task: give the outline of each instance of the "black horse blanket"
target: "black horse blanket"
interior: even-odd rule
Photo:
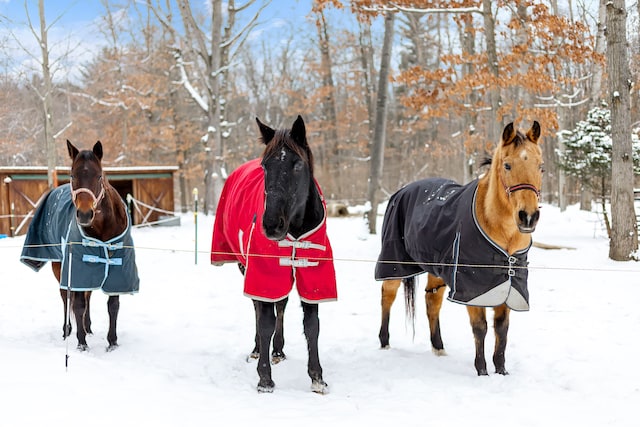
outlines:
[[[228,262],[239,262],[245,267],[244,282],[244,294],[253,299],[270,302],[275,302],[286,298],[295,285],[301,300],[311,303],[332,301],[337,299],[337,289],[332,250],[326,231],[326,209],[323,198],[324,219],[319,226],[296,239],[290,235],[280,241],[268,240],[262,229],[262,218],[264,211],[264,171],[258,158],[242,165],[231,173],[225,183],[217,208],[212,237],[211,264],[218,265]],[[319,186],[315,184],[321,195]]]
[[[518,311],[525,311],[529,309],[527,284],[528,270],[527,254],[530,246],[511,255],[507,253],[487,236],[477,222],[474,206],[478,183],[477,179],[464,186],[449,180],[437,178],[421,180],[407,185],[394,194],[389,201],[382,226],[382,247],[375,270],[375,280],[407,278],[426,272],[442,278],[450,287],[449,300],[467,305],[493,307],[506,303],[509,308]]]
[[[35,271],[39,271],[48,261],[62,262],[61,280],[60,288],[76,291],[90,291],[100,289],[110,295],[137,293],[139,289],[139,282],[128,214],[126,231],[109,241],[102,241],[86,235],[76,221],[75,207],[72,202],[70,185],[66,184],[56,188],[49,192],[38,206],[28,230],[20,260]],[[69,287],[69,259],[71,259],[71,284]]]

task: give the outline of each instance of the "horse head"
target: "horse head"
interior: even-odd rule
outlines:
[[[71,142],[67,140],[67,146],[69,155],[72,160],[70,179],[72,200],[76,208],[76,218],[79,225],[83,227],[90,226],[98,209],[99,204],[105,195],[105,189],[101,162],[103,155],[102,145],[100,141],[96,142],[92,150],[78,150]]]
[[[310,194],[310,187],[313,177],[312,155],[307,142],[305,126],[302,117],[298,116],[290,129],[284,129],[274,130],[256,119],[261,135],[262,140],[266,147],[262,157],[262,165],[265,178],[265,207],[262,222],[265,236],[272,240],[283,240],[292,228],[301,228],[304,219],[307,201]]]
[[[510,205],[514,220],[520,233],[531,233],[535,230],[539,217],[539,203],[544,167],[541,148],[538,143],[541,131],[539,123],[535,120],[528,132],[524,134],[514,128],[513,123],[509,123],[504,129],[501,142],[496,149],[492,163],[496,173],[499,177],[500,183],[504,190],[503,197],[505,197]]]

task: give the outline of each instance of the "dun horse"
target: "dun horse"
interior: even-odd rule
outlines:
[[[320,188],[313,176],[313,156],[307,141],[304,121],[299,115],[291,129],[274,130],[257,120],[262,142],[266,145],[262,158],[240,165],[227,179],[219,201],[213,231],[211,261],[214,265],[238,261],[244,274],[244,294],[253,300],[256,319],[256,347],[253,351],[258,353],[257,371],[260,379],[257,388],[259,392],[272,392],[274,388],[269,357],[272,337],[274,348],[274,362],[284,358],[282,321],[288,295],[295,284],[302,303],[303,314],[303,327],[308,349],[308,373],[312,381],[312,391],[325,394],[329,389],[323,379],[318,352],[319,322],[318,303],[337,299],[335,273],[332,258],[332,250],[326,234],[326,207]]]
[[[38,205],[26,237],[20,260],[38,272],[48,261],[52,262],[53,273],[60,284],[65,316],[63,327],[63,338],[69,336],[72,330],[66,302],[70,299],[77,329],[78,349],[87,350],[86,334],[91,334],[90,302],[91,291],[101,289],[109,295],[107,305],[109,317],[108,352],[118,346],[116,327],[120,303],[118,295],[138,292],[139,284],[130,230],[129,216],[124,202],[113,186],[109,184],[101,165],[103,154],[102,144],[98,141],[91,150],[79,150],[67,140],[68,153],[72,161],[70,183],[56,188],[49,192]]]
[[[382,246],[375,273],[376,280],[382,280],[382,321],[379,335],[381,347],[389,347],[389,326],[390,310],[401,282],[404,282],[408,317],[413,318],[415,276],[425,272],[429,273],[426,288],[426,306],[432,349],[438,355],[444,355],[444,347],[441,339],[439,314],[446,286],[450,288],[448,299],[466,305],[475,341],[475,365],[478,375],[487,375],[484,347],[487,332],[486,307],[494,307],[495,348],[493,358],[496,373],[506,375],[505,356],[510,310],[528,311],[527,267],[527,254],[539,216],[539,202],[543,168],[541,150],[538,144],[541,129],[537,121],[526,134],[517,131],[511,123],[504,128],[501,141],[496,148],[487,173],[483,177],[464,186],[442,179],[426,179],[409,184],[391,197],[385,215],[382,232]]]

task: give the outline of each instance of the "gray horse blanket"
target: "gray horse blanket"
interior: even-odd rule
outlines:
[[[127,227],[123,233],[108,241],[103,241],[87,236],[76,221],[76,211],[71,199],[71,185],[67,184],[51,190],[38,206],[28,230],[20,260],[35,271],[39,271],[48,261],[62,262],[62,267],[60,288],[76,291],[90,291],[100,289],[107,294],[112,295],[136,293],[140,289],[132,238],[130,232],[130,221],[127,214]],[[71,264],[71,284],[69,287],[69,264]]]
[[[402,188],[392,196],[388,204],[382,227],[382,247],[375,270],[375,280],[403,279],[427,272],[443,279],[450,287],[448,299],[454,302],[475,306],[494,307],[505,303],[510,308],[517,311],[525,311],[529,309],[527,284],[528,270],[527,254],[530,247],[510,255],[495,243],[479,226],[474,209],[478,180],[463,186],[452,181],[437,178],[417,181]]]

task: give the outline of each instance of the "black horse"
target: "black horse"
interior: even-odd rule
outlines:
[[[308,345],[308,373],[312,380],[312,391],[326,394],[327,386],[323,379],[318,353],[319,320],[317,303],[337,299],[331,246],[326,235],[326,207],[319,187],[313,176],[313,157],[307,141],[304,121],[299,115],[291,129],[274,130],[257,120],[262,140],[266,147],[262,157],[244,164],[234,171],[227,179],[219,201],[213,233],[211,261],[215,265],[227,262],[239,262],[245,275],[244,293],[253,300],[256,317],[256,346],[252,353],[258,357],[259,392],[272,392],[274,387],[269,356],[272,337],[274,342],[274,362],[284,359],[282,321],[288,295],[295,284],[301,299],[304,316],[303,326]]]

